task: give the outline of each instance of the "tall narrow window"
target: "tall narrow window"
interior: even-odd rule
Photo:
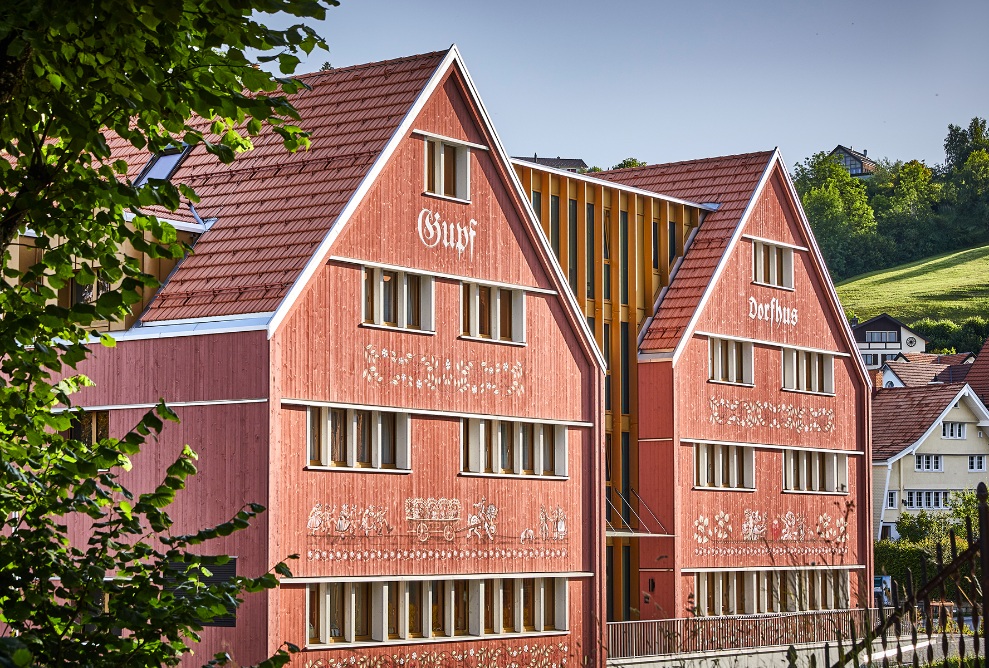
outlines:
[[[398,322],[398,276],[397,272],[391,271],[382,271],[382,319],[385,324],[395,326]]]
[[[491,287],[480,285],[478,288],[478,336],[485,338],[491,338]]]
[[[560,215],[560,198],[556,195],[551,195],[550,200],[550,238],[553,251],[559,261],[561,253]]]
[[[454,197],[458,197],[457,186],[457,171],[458,153],[462,150],[453,145],[445,144],[443,147],[443,167],[444,193]]]
[[[603,213],[603,264],[602,268],[603,276],[603,299],[607,300],[611,300],[611,267],[610,263],[611,257],[611,225],[610,210],[605,209]]]
[[[523,472],[530,474],[534,472],[534,429],[532,423],[522,423],[520,426],[522,457],[522,466]]]
[[[602,352],[605,360],[605,383],[604,394],[605,410],[612,410],[612,377],[610,365],[611,353],[611,326],[608,322],[603,325],[603,348]]]
[[[328,637],[331,642],[339,642],[344,640],[344,636],[345,620],[344,616],[345,608],[344,601],[345,585],[338,583],[331,583],[326,585],[327,601],[327,607]]]
[[[578,236],[578,225],[577,221],[578,203],[576,199],[568,199],[568,275],[570,286],[576,296],[578,294],[577,290]]]
[[[556,580],[553,578],[544,578],[543,583],[543,630],[556,630]]]
[[[371,616],[372,612],[371,603],[371,587],[370,583],[352,583],[353,591],[354,619],[354,632],[355,640],[371,640]]]
[[[677,242],[676,238],[678,227],[676,220],[668,220],[668,261],[671,268],[677,255]]]
[[[452,584],[454,592],[454,631],[455,635],[466,635],[468,632],[469,605],[468,590],[468,582],[464,580],[454,580]]]
[[[431,581],[431,630],[433,636],[442,636],[446,635],[446,627],[445,623],[446,615],[445,587],[443,581]]]
[[[398,638],[400,634],[399,624],[401,599],[400,598],[400,584],[396,582],[389,582],[387,586],[387,634],[390,639]]]
[[[322,599],[320,585],[309,585],[308,592],[308,640],[309,644],[316,644],[321,642],[321,634],[320,621],[323,614],[322,607]]]
[[[535,631],[535,612],[536,608],[535,593],[535,580],[532,578],[525,578],[521,580],[522,598],[523,624],[523,631]]]
[[[480,425],[480,432],[482,471],[492,473],[496,471],[495,452],[493,445],[492,422],[488,420],[481,420]]]
[[[423,637],[423,626],[422,603],[423,595],[422,582],[418,581],[410,581],[407,583],[408,605],[408,632],[410,637]]]
[[[514,331],[513,322],[513,308],[514,302],[512,290],[503,288],[499,290],[499,340],[512,340]]]
[[[396,425],[396,414],[391,412],[382,412],[380,415],[380,464],[381,468],[396,468],[396,463],[397,440]]]
[[[358,410],[355,412],[356,460],[357,466],[371,466],[371,416],[370,411]]]
[[[620,238],[619,242],[620,250],[620,260],[619,267],[621,294],[621,303],[627,305],[629,301],[629,274],[628,270],[629,262],[628,240],[629,228],[628,211],[620,211]]]
[[[501,466],[501,473],[510,473],[514,472],[514,445],[513,424],[503,420],[500,424]]]
[[[483,580],[484,598],[484,609],[483,613],[484,633],[490,634],[495,632],[494,626],[495,620],[495,597],[500,593],[496,586],[496,580]]]
[[[427,175],[426,182],[426,191],[432,193],[439,193],[438,174],[439,154],[440,150],[438,142],[430,141],[426,141],[426,171]]]
[[[653,269],[658,270],[659,268],[659,223],[653,220],[652,225],[652,263]]]
[[[363,319],[365,323],[373,323],[375,320],[375,306],[374,302],[375,290],[375,269],[368,267],[364,267],[364,317]]]
[[[346,436],[347,429],[346,420],[346,410],[338,408],[331,408],[330,413],[329,456],[331,465],[340,466],[346,466],[347,462],[346,451],[347,451]]]
[[[471,335],[471,325],[472,303],[471,293],[472,291],[472,285],[468,283],[463,283],[461,288],[462,312],[462,335]]]
[[[586,270],[587,275],[586,296],[592,300],[595,296],[595,267],[596,263],[595,246],[595,227],[594,206],[591,202],[586,205]]]
[[[406,274],[406,326],[410,329],[421,329],[422,296],[421,279],[420,275],[410,274]]]
[[[537,218],[541,223],[542,221],[541,193],[537,191],[532,191],[532,205]]]
[[[322,450],[325,426],[322,409],[315,408],[310,410],[309,459],[310,465],[321,465],[323,462],[323,457]]]
[[[542,466],[544,475],[556,475],[556,460],[555,453],[556,449],[555,436],[555,428],[547,426],[543,428],[542,435]]]
[[[621,412],[626,415],[630,413],[630,391],[629,368],[630,360],[629,323],[623,320],[620,324],[621,343],[620,341],[621,391]]]
[[[515,583],[511,580],[502,580],[501,595],[502,593],[502,620],[503,632],[509,633],[517,631],[515,621]]]

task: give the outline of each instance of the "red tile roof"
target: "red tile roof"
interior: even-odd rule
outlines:
[[[960,353],[945,355],[941,355],[934,353],[903,353],[899,354],[909,362],[914,362],[931,363],[949,365],[968,363],[975,358],[974,353]]]
[[[989,404],[989,340],[987,340],[978,354],[975,361],[971,366],[967,379],[968,383],[983,401]]]
[[[873,394],[872,403],[872,452],[874,461],[885,461],[917,441],[938,418],[965,384],[933,384],[916,387],[881,389]]]
[[[238,156],[232,165],[224,165],[200,146],[195,148],[171,179],[192,185],[202,200],[195,208],[201,219],[216,218],[217,222],[197,241],[194,254],[183,261],[144,314],[144,321],[168,320],[274,311],[388,142],[447,52],[433,53],[310,74],[301,77],[311,88],[291,99],[303,118],[301,124],[311,135],[311,148],[293,154],[285,150],[279,137],[268,130],[253,140],[254,149]],[[130,161],[132,179],[147,162],[147,155],[123,145],[113,155]],[[166,218],[188,220],[188,213],[155,212]]]
[[[964,381],[972,365],[968,364],[939,364],[931,362],[912,362],[892,360],[885,363],[888,368],[908,387],[915,387],[925,385],[934,382],[958,383]]]
[[[707,214],[699,228],[641,343],[642,350],[673,350],[683,335],[745,211],[774,152],[761,152],[594,173],[596,177],[695,202],[720,204],[718,210]]]

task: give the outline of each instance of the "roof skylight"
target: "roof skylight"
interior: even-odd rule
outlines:
[[[134,183],[135,187],[141,187],[150,179],[166,180],[170,178],[189,151],[191,147],[187,145],[181,145],[167,149],[160,153],[153,155]]]

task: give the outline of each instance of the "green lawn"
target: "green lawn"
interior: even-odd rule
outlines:
[[[948,318],[958,322],[972,315],[989,316],[989,246],[953,252],[881,271],[864,274],[848,279],[836,287],[846,313],[853,313],[864,320],[885,312],[909,324],[924,317]]]

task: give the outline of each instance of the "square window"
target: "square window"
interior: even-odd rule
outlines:
[[[433,277],[401,271],[369,267],[363,267],[363,290],[362,319],[365,324],[414,330],[432,331]]]
[[[782,348],[783,370],[783,389],[806,392],[829,394],[834,393],[834,386],[833,355],[825,353],[789,348]]]
[[[752,368],[752,344],[746,342],[716,338],[710,338],[709,380],[720,382],[742,384],[752,384],[753,373]]]
[[[470,200],[469,177],[470,147],[452,142],[431,138],[426,140],[425,171],[425,191],[430,194],[462,200]]]
[[[794,284],[793,279],[793,249],[788,247],[773,244],[761,241],[753,241],[753,282],[764,285],[792,289]]]
[[[516,289],[502,288],[481,284],[464,282],[461,288],[462,336],[518,343],[525,343],[524,324],[524,291]]]

